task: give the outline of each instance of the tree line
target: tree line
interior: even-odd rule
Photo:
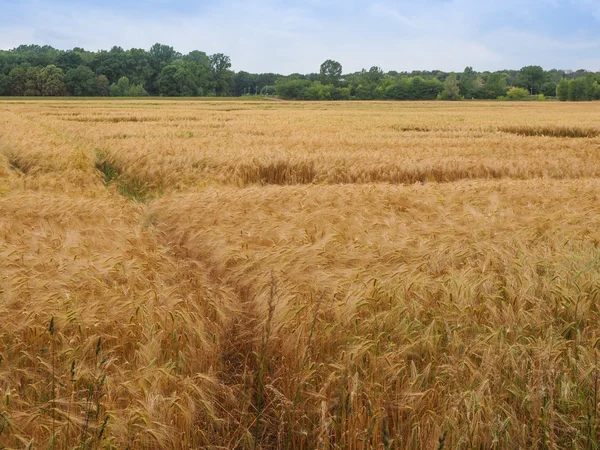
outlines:
[[[472,99],[543,100],[549,97],[556,97],[561,100],[577,101],[600,100],[600,73],[593,73],[583,70],[573,71],[555,70],[545,71],[541,66],[528,66],[518,70],[510,70],[494,72],[475,72],[472,67],[468,67],[461,73],[452,73],[437,71],[389,72],[385,73],[378,67],[372,67],[368,70],[342,75],[341,63],[329,59],[321,65],[319,74],[303,75],[298,74],[277,78],[275,86],[276,94],[285,99],[327,100],[451,100]]]
[[[545,70],[538,66],[528,66],[521,69],[492,72],[475,72],[471,66],[458,74],[440,71],[384,72],[378,67],[344,75],[340,62],[328,60],[322,64],[318,73],[283,75],[272,73],[255,74],[243,71],[232,72],[230,57],[221,53],[210,55],[197,50],[184,54],[178,52],[172,47],[157,43],[148,50],[134,48],[126,50],[120,47],[94,52],[79,48],[60,50],[49,46],[23,45],[9,51],[0,51],[0,96],[25,96],[167,96],[171,97],[267,95],[276,95],[284,99],[313,100],[429,100],[494,99],[521,100],[554,97],[564,101],[583,101],[600,99],[600,74],[586,71]]]

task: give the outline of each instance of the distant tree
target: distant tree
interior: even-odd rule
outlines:
[[[156,43],[150,48],[149,53],[150,60],[152,65],[155,70],[160,68],[172,62],[173,60],[181,58],[181,54],[179,52],[175,51],[173,47]]]
[[[600,83],[599,81],[595,81],[592,86],[592,91],[593,99],[596,100],[600,100]],[[0,86],[1,84],[1,79],[0,81]]]
[[[69,70],[74,69],[83,64],[83,61],[81,56],[78,52],[74,51],[66,51],[62,52],[57,56],[55,61],[55,65],[63,70],[63,72],[67,72]]]
[[[211,71],[215,88],[215,92],[216,96],[221,96],[228,91],[228,87],[233,80],[233,73],[229,70],[231,66],[230,58],[222,53],[218,53],[210,56],[209,58]]]
[[[480,89],[479,98],[490,99],[497,99],[498,97],[505,96],[507,90],[506,75],[503,73],[491,73],[488,77],[486,82],[482,88]]]
[[[25,94],[27,79],[27,71],[22,67],[16,67],[10,71],[9,76],[9,91],[11,95],[17,96],[21,96]]]
[[[258,93],[257,84],[256,80],[257,76],[244,71],[238,71],[234,76],[233,86],[233,90],[232,95],[239,96]]]
[[[126,73],[127,55],[123,48],[114,45],[109,52],[103,51],[98,53],[93,63],[92,70],[95,69],[95,73],[99,75],[105,75],[111,83],[116,83]]]
[[[549,81],[544,83],[541,87],[540,92],[542,94],[546,97],[555,97],[556,95],[557,84],[553,81]]]
[[[408,94],[409,100],[435,100],[444,89],[444,84],[435,78],[427,80],[419,76],[415,76],[409,80],[408,89]]]
[[[43,92],[43,83],[41,75],[42,69],[39,67],[29,67],[26,72],[26,79],[24,96],[41,96]]]
[[[18,55],[21,62],[28,66],[39,67],[45,67],[55,62],[58,55],[59,51],[50,46],[28,45],[21,45],[12,51]]]
[[[404,78],[399,78],[401,79],[391,80],[391,82],[385,86],[381,86],[382,90],[384,91],[383,96],[385,99],[394,100],[409,100],[410,79]]]
[[[111,96],[120,97],[124,97],[129,95],[130,83],[128,78],[124,76],[119,79],[117,83],[111,86],[110,91]]]
[[[179,88],[179,92],[181,96],[196,96],[199,94],[200,68],[196,63],[184,61],[178,61],[178,69],[175,75],[175,79]]]
[[[148,96],[147,92],[141,84],[134,84],[132,85],[131,85],[128,91],[127,96],[132,97],[143,97]]]
[[[95,84],[95,95],[100,96],[109,96],[111,91],[110,88],[110,84],[108,78],[104,75],[100,75],[96,77]]]
[[[353,91],[354,95],[357,100],[373,100],[377,97],[376,90],[379,85],[375,84],[365,83],[367,84],[359,84]]]
[[[65,76],[62,70],[54,65],[50,65],[40,71],[40,79],[42,86],[42,95],[47,96],[61,96],[66,94]]]
[[[160,94],[166,96],[179,96],[180,94],[178,85],[175,79],[175,75],[177,71],[177,66],[172,64],[164,67],[161,71],[158,77],[157,82]]]
[[[455,74],[451,73],[450,75],[446,77],[444,85],[444,90],[440,93],[438,98],[442,100],[448,100],[452,101],[459,100],[462,98],[460,94],[460,90],[457,78]]]
[[[282,78],[277,79],[275,86],[276,91],[277,95],[283,99],[303,99],[305,95],[305,91],[311,86],[311,81],[292,78]]]
[[[329,59],[324,62],[320,67],[319,81],[324,85],[330,85],[337,86],[341,77],[342,73],[342,66],[339,62]]]
[[[13,68],[18,67],[21,62],[18,55],[10,51],[0,51],[0,74],[8,75]]]
[[[459,79],[459,87],[460,95],[467,99],[473,98],[476,87],[476,75],[472,67],[466,67],[461,75]]]
[[[127,76],[131,84],[140,84],[149,88],[151,87],[153,73],[153,69],[150,63],[150,53],[143,49],[139,49],[133,48],[125,52],[125,63],[123,71],[120,75]]]
[[[257,74],[255,79],[256,81],[256,88],[260,93],[264,87],[268,86],[274,89],[274,86],[277,79],[282,76],[274,73],[263,73],[261,74]]]
[[[529,96],[529,92],[525,89],[516,87],[512,87],[507,93],[507,98],[510,100],[523,100],[528,98]]]
[[[331,95],[330,89],[333,85],[324,85],[319,81],[313,83],[305,89],[303,93],[302,98],[306,100],[332,100]]]
[[[593,83],[590,78],[584,77],[586,78],[579,78],[569,81],[568,94],[568,101],[587,101],[593,99],[592,88],[593,90]]]
[[[548,76],[541,66],[526,66],[521,69],[517,81],[517,86],[526,89],[530,94],[535,95],[539,94],[544,83],[548,81]]]
[[[567,78],[563,78],[559,83],[557,86],[556,91],[556,95],[559,99],[561,101],[567,101],[569,97],[569,81]]]
[[[562,70],[553,69],[551,70],[546,72],[547,77],[549,82],[553,82],[556,86],[563,78],[565,78],[566,73]],[[555,93],[551,96],[555,96],[556,93]]]
[[[152,75],[148,84],[153,93],[158,93],[159,89],[157,81],[163,67],[182,57],[182,56],[179,52],[175,51],[173,47],[157,43],[150,48],[149,55],[149,62],[152,69]]]
[[[5,96],[10,95],[10,80],[9,76],[4,74],[0,73],[0,96]]]
[[[70,69],[67,73],[65,79],[65,83],[70,94],[76,96],[93,96],[96,92],[96,76],[90,68],[86,66],[80,66],[74,69]]]
[[[198,95],[198,67],[195,63],[184,61],[177,61],[179,62],[164,67],[157,80],[160,94],[167,96],[194,96]]]
[[[202,67],[203,66],[208,69],[210,66],[210,60],[206,53],[198,50],[194,50],[183,57],[184,60],[195,63],[197,65]]]
[[[214,89],[213,77],[212,75],[210,61],[209,57],[203,51],[194,50],[183,57],[183,60],[188,63],[192,63],[195,67],[193,71],[195,75],[199,95],[205,95]]]
[[[383,78],[384,74],[380,67],[376,66],[372,66],[367,73],[365,71],[363,77],[367,83],[372,84],[379,84]]]

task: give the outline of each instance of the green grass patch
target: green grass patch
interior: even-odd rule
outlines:
[[[132,200],[143,203],[154,197],[151,190],[142,180],[137,177],[122,173],[122,171],[110,157],[105,150],[97,149],[95,151],[96,159],[95,168],[102,174],[106,185],[114,185],[118,193]]]

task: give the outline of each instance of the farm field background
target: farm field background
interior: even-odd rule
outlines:
[[[283,449],[598,448],[598,366],[600,270],[600,104],[469,102],[315,102],[176,100],[7,100],[0,103],[0,448],[226,448]]]

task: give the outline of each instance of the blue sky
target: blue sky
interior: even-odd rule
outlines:
[[[316,72],[323,60],[330,58],[340,61],[346,73],[379,64],[385,70],[400,70],[436,69],[458,72],[470,64],[477,70],[494,70],[538,64],[548,69],[552,68],[600,70],[600,0],[374,0],[295,0],[285,1],[255,0],[194,1],[156,0],[137,1],[99,0],[0,0],[0,49],[8,49],[24,43],[49,44],[59,48],[82,47],[95,50],[113,46],[149,48],[155,42],[171,45],[183,53],[196,49],[209,53],[222,52],[231,56],[234,69],[256,72]]]

